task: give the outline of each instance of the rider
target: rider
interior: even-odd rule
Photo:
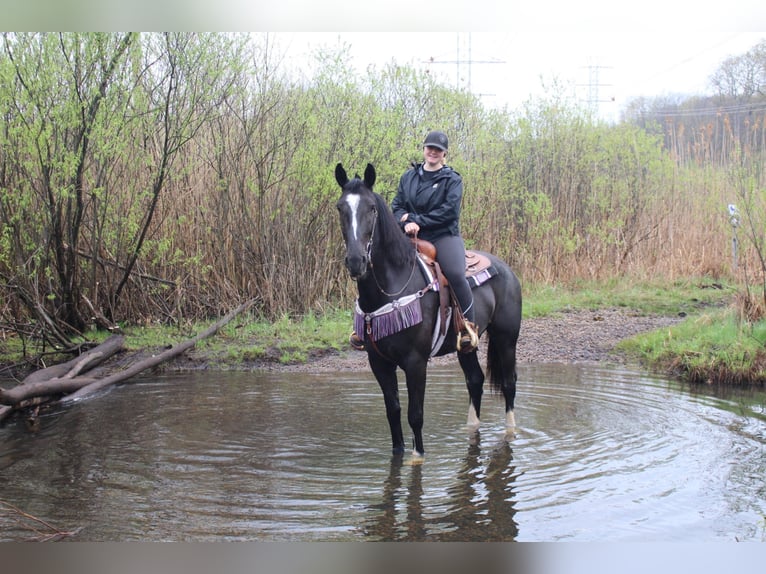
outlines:
[[[446,164],[448,141],[446,134],[440,131],[430,131],[423,142],[423,163],[415,164],[401,176],[397,192],[391,204],[392,211],[405,233],[429,241],[435,245],[437,250],[437,260],[457,299],[465,319],[465,327],[458,336],[458,350],[465,353],[472,352],[477,348],[479,340],[473,305],[473,295],[465,274],[465,246],[459,231],[459,221],[463,189],[462,177]],[[354,331],[349,340],[354,349],[363,350],[363,342]]]

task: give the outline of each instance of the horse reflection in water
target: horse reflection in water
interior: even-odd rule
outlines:
[[[454,484],[447,489],[448,505],[446,512],[422,506],[424,498],[433,501],[434,497],[424,497],[422,482],[423,465],[405,466],[410,475],[406,486],[402,477],[403,457],[393,457],[388,477],[384,484],[381,504],[369,506],[374,515],[362,530],[367,537],[380,541],[513,541],[518,537],[518,525],[515,520],[513,484],[516,476],[511,446],[507,441],[502,441],[492,449],[486,462],[487,453],[482,454],[478,439],[469,447]]]
[[[374,167],[368,163],[363,178],[349,179],[341,163],[336,166],[335,177],[342,190],[337,206],[346,249],[345,264],[351,278],[356,280],[359,294],[355,322],[357,333],[364,338],[370,366],[382,391],[395,455],[404,451],[396,367],[404,371],[408,393],[408,421],[413,433],[414,459],[420,459],[424,453],[422,434],[427,364],[430,357],[456,352],[456,336],[453,322],[442,319],[440,296],[444,289],[423,264],[412,242],[402,231],[382,197],[373,191],[376,175]],[[473,288],[476,322],[481,333],[487,333],[487,372],[492,388],[501,391],[505,399],[506,427],[511,433],[515,427],[514,404],[516,389],[516,347],[521,321],[521,289],[519,281],[507,264],[491,254],[477,252],[489,262],[486,280]],[[468,353],[458,353],[458,360],[465,376],[469,397],[468,425],[478,429],[485,377],[475,351]]]

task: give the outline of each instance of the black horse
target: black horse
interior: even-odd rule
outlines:
[[[452,322],[440,320],[440,297],[438,282],[429,275],[410,239],[403,233],[384,199],[373,191],[376,175],[374,167],[368,163],[362,180],[357,176],[350,180],[340,162],[335,168],[335,177],[342,190],[337,206],[346,249],[345,266],[359,287],[355,319],[356,332],[364,338],[370,366],[383,394],[395,454],[402,453],[405,447],[400,418],[401,413],[396,368],[401,368],[405,374],[408,393],[408,421],[414,435],[414,456],[422,456],[424,452],[422,434],[427,365],[430,357],[455,352],[457,340]],[[510,432],[516,425],[513,412],[516,389],[516,346],[521,324],[521,286],[513,271],[497,257],[485,253],[491,264],[490,278],[474,288],[475,317],[480,331],[488,334],[487,371],[492,388],[502,391],[505,399],[506,427]],[[458,353],[459,362],[465,376],[469,397],[468,426],[478,428],[484,380],[484,375],[475,350],[471,353]],[[450,325],[442,338],[441,323]]]

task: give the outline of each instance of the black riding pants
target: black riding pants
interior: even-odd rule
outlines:
[[[442,271],[452,288],[465,317],[468,321],[475,322],[475,315],[473,305],[473,295],[469,284],[465,277],[465,248],[463,239],[459,236],[445,236],[433,242],[437,250],[437,259]]]

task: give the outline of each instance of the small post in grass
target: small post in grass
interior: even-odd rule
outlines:
[[[729,221],[732,227],[733,236],[732,237],[732,267],[735,272],[737,270],[738,262],[738,244],[737,229],[740,223],[740,216],[737,208],[735,204],[729,204],[728,209],[730,217]]]

